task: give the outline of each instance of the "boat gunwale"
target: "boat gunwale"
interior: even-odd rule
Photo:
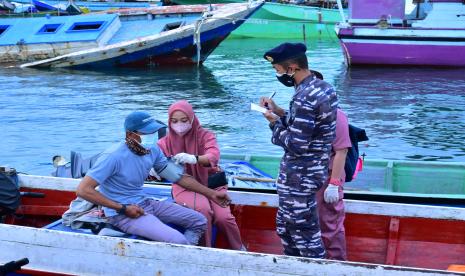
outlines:
[[[406,217],[433,219],[465,221],[465,208],[435,206],[412,204],[390,203],[371,201],[353,200],[344,199],[346,213],[364,214],[385,216]],[[63,178],[44,176],[36,176],[19,174],[19,179],[20,187],[34,189],[42,189],[60,192],[61,191],[75,192],[80,182],[80,179]],[[234,204],[265,207],[278,207],[278,195],[265,193],[249,192],[229,191],[229,194]],[[143,184],[145,188],[156,188],[167,191],[171,190],[170,185]]]
[[[415,275],[431,274],[436,275],[464,275],[457,272],[435,269],[368,263],[306,258],[263,253],[241,251],[150,241],[67,232],[32,227],[0,224],[0,239],[5,247],[16,248],[21,247],[28,249],[31,265],[25,268],[47,270],[50,261],[40,256],[41,252],[48,251],[54,253],[65,250],[72,255],[87,256],[87,258],[79,258],[63,259],[64,263],[48,269],[56,273],[60,273],[57,269],[85,269],[85,265],[94,265],[88,260],[89,256],[107,257],[106,262],[113,260],[113,266],[100,266],[94,267],[94,272],[110,269],[114,270],[126,265],[131,270],[130,266],[139,266],[143,263],[146,270],[163,271],[163,266],[172,265],[173,256],[177,254],[177,269],[187,266],[200,271],[215,270],[221,268],[226,275],[236,275],[238,270],[245,272],[267,272],[276,275],[303,275],[311,272],[318,274],[333,271],[344,271],[344,275],[359,275],[364,272],[388,273],[392,275],[404,275],[408,273]],[[7,257],[12,259],[12,255],[24,255],[15,250],[11,253],[8,249]],[[213,254],[215,258],[202,258],[207,254]],[[240,258],[242,262],[231,262],[230,260]],[[84,246],[89,244],[99,245],[94,247]],[[62,271],[61,273],[76,273],[72,271]],[[179,249],[183,252],[180,256]],[[153,264],[159,264],[155,268]]]
[[[386,163],[400,164],[398,163],[409,165],[423,165],[426,163],[429,165],[437,166],[444,165],[455,167],[455,166],[459,167],[463,167],[465,170],[465,162],[457,162],[435,161],[425,161],[407,160],[385,159],[365,159],[364,162],[371,163]],[[283,155],[264,155],[242,154],[244,155],[238,154],[221,154],[221,160],[226,160],[230,161],[236,159],[239,161],[246,161],[249,159],[254,158],[267,159],[265,158],[274,159],[281,159]]]

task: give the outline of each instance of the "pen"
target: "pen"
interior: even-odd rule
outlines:
[[[276,92],[277,91],[273,91],[271,95],[270,94],[269,99],[271,99],[275,96]]]
[[[275,96],[276,92],[277,91],[273,91],[271,95],[270,94],[269,99],[271,99]],[[264,104],[265,108],[270,109],[268,107],[268,103],[266,103]]]

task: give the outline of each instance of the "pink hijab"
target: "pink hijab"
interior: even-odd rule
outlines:
[[[184,100],[173,103],[169,108],[168,113],[169,114],[168,123],[169,131],[167,135],[158,141],[159,146],[167,157],[170,157],[182,152],[195,155],[206,155],[210,161],[211,167],[216,167],[220,156],[219,148],[216,141],[215,135],[210,131],[203,128],[195,115],[191,104]],[[178,135],[171,127],[170,119],[175,111],[180,111],[186,114],[192,123],[192,128],[187,133],[182,136]],[[195,177],[196,180],[205,185],[208,183],[208,171],[212,168],[195,165],[186,164],[186,172]]]

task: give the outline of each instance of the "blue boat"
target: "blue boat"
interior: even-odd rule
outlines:
[[[162,2],[158,1],[148,1],[126,2],[92,1],[73,1],[71,2],[80,8],[88,10],[92,12],[100,11],[104,11],[112,9],[144,8],[148,8],[157,6],[161,6]],[[67,5],[69,5],[69,0],[33,0],[34,7],[35,7],[39,10],[44,10],[44,7],[48,11],[56,11],[58,7],[59,9],[64,10]],[[15,3],[30,4],[32,0],[16,0]]]
[[[53,5],[49,4],[46,2],[38,0],[32,0],[31,2],[36,8],[39,12],[56,11],[65,13],[66,11],[66,9],[64,9],[57,5]]]
[[[62,67],[93,68],[123,66],[138,67],[180,64],[201,64],[209,55],[226,37],[263,4],[262,2],[252,2],[221,5],[163,6],[146,9],[131,9],[108,11],[104,13],[72,16],[50,16],[39,18],[16,18],[0,19],[0,62],[6,63],[23,64],[23,67]]]

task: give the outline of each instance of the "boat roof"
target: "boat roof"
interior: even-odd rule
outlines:
[[[27,18],[16,18],[0,19],[0,46],[24,44],[30,44],[68,42],[93,41],[97,41],[102,35],[108,29],[118,20],[118,15],[114,14],[95,14],[93,15],[71,16],[54,16]]]
[[[210,8],[205,5],[199,5],[191,6],[187,5],[185,6],[144,8],[134,9],[118,9],[102,12],[84,15],[72,16],[52,16],[29,18],[12,18],[0,19],[0,46],[6,46],[22,44],[61,43],[90,42],[96,42],[100,45],[104,45],[113,44],[159,33],[161,32],[190,24],[199,18],[202,13]]]

